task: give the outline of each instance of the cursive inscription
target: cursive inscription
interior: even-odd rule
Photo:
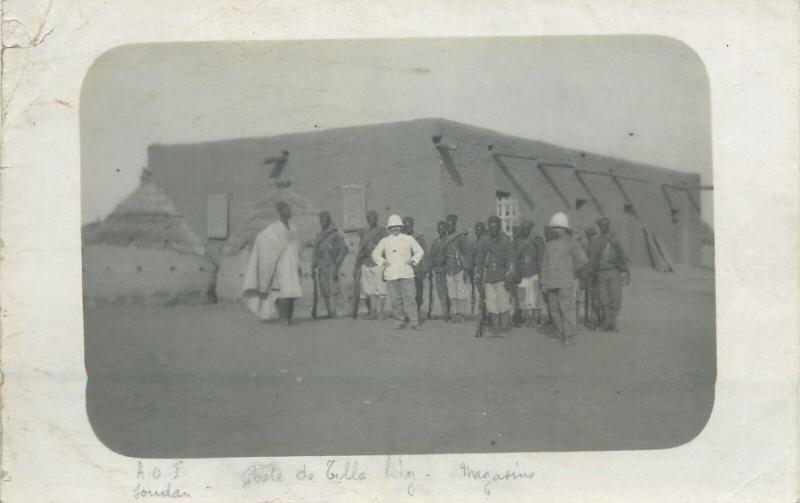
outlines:
[[[534,479],[534,472],[527,472],[514,469],[508,469],[504,471],[498,471],[474,469],[462,462],[460,465],[462,479],[463,478],[484,482],[483,487],[484,494],[490,495],[492,485],[500,482],[524,479]]]
[[[167,482],[166,486],[160,489],[152,489],[144,487],[140,481],[134,490],[134,499],[154,497],[173,498],[186,498],[190,497],[190,493],[174,486],[174,489],[171,482]]]
[[[366,472],[359,470],[358,463],[359,462],[347,460],[343,462],[341,461],[331,459],[326,462],[327,469],[326,472],[326,479],[334,481],[359,481],[366,480]]]
[[[156,497],[161,498],[189,498],[191,494],[179,487],[180,481],[184,474],[183,461],[178,461],[168,466],[162,465],[157,465],[145,466],[143,462],[139,461],[137,465],[137,470],[136,474],[137,484],[133,491],[135,499]]]
[[[415,488],[414,484],[415,474],[414,470],[403,464],[403,458],[391,456],[386,457],[384,468],[384,475],[386,479],[404,481],[408,482],[406,489],[406,491],[409,496],[413,496],[415,492]]]
[[[252,485],[259,485],[274,482],[283,482],[283,474],[279,465],[275,463],[271,462],[269,463],[249,466],[245,471],[242,478],[242,488]]]

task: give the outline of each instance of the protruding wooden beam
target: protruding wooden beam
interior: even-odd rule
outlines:
[[[598,212],[602,216],[606,216],[598,200],[582,176],[582,171],[575,168],[574,173],[579,182],[591,199]]]
[[[289,151],[285,150],[280,155],[269,158],[263,160],[262,165],[267,165],[274,164],[272,171],[269,177],[271,179],[275,179],[280,177],[282,173],[284,167],[288,160],[289,155]]]
[[[533,201],[522,186],[516,179],[502,160],[498,155],[492,153],[492,157],[502,172],[509,180],[515,189],[520,195],[531,210],[534,210],[535,205]]]
[[[627,204],[630,206],[632,213],[638,220],[639,216],[637,212],[633,203],[628,196],[627,193],[619,180],[620,177],[615,176],[617,175],[612,175],[611,177],[613,181],[619,190]]]

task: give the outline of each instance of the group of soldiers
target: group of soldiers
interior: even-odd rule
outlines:
[[[503,232],[501,219],[495,215],[474,224],[474,235],[458,227],[458,215],[451,214],[437,224],[437,237],[428,245],[424,236],[414,230],[414,217],[391,215],[386,226],[379,225],[379,213],[370,210],[366,215],[367,227],[360,232],[353,273],[355,292],[353,317],[357,317],[360,301],[364,301],[368,311],[364,319],[387,319],[386,302],[389,297],[398,329],[410,325],[419,330],[420,320],[431,319],[434,290],[437,294],[444,322],[461,323],[476,316],[475,309],[479,305],[479,327],[475,336],[482,336],[485,325],[494,336],[503,337],[515,326],[553,326],[557,335],[551,339],[568,344],[573,343],[581,314],[586,327],[614,331],[622,297],[622,286],[630,281],[627,259],[606,218],[597,220],[599,230],[587,228],[584,237],[570,229],[568,216],[557,212],[545,228],[543,237],[534,233],[534,222],[526,219],[514,228],[513,239]],[[342,235],[332,222],[328,211],[319,214],[321,229],[314,242],[312,272],[315,282],[315,307],[312,313],[316,317],[316,293],[322,298],[329,318],[335,317],[340,289],[339,272],[348,250]],[[425,280],[429,282],[427,314],[422,312]]]

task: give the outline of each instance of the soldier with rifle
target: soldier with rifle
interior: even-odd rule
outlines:
[[[426,259],[424,254],[422,260],[413,266],[414,274],[415,298],[417,309],[418,319],[420,319],[420,313],[423,302],[424,282],[426,267],[425,263]],[[420,246],[424,252],[428,251],[423,234],[414,232],[414,218],[410,216],[406,216],[402,218],[403,226],[403,233],[412,236]]]
[[[448,226],[447,222],[440,220],[437,224],[437,229],[438,237],[432,242],[428,256],[427,264],[430,284],[428,314],[428,318],[431,318],[432,302],[432,293],[434,289],[434,284],[440,303],[442,309],[443,317],[447,320],[449,309],[449,300],[447,290],[447,285],[445,275],[445,246],[448,236],[447,232]]]
[[[445,321],[451,320],[455,322],[462,322],[467,312],[467,303],[469,295],[468,284],[469,259],[466,242],[467,230],[457,230],[457,215],[451,214],[446,217],[448,235],[444,245],[445,266],[447,291],[449,301]]]
[[[324,301],[328,318],[335,318],[338,304],[338,297],[341,292],[339,277],[339,271],[348,250],[342,235],[334,224],[328,211],[323,211],[319,215],[321,229],[314,240],[311,269],[315,292],[319,291]],[[316,318],[317,295],[315,295],[312,310],[312,317]]]
[[[521,317],[523,322],[529,327],[537,323],[540,317],[539,290],[539,273],[544,250],[544,242],[542,238],[532,233],[534,222],[524,219],[521,225],[519,238],[515,242],[515,249],[518,268],[520,278],[517,287]]]
[[[602,328],[608,331],[616,331],[616,322],[618,313],[621,308],[622,296],[622,286],[630,283],[630,275],[627,258],[616,236],[610,229],[610,220],[604,217],[597,220],[601,234],[593,240],[590,249],[590,258],[592,270],[594,274],[598,301],[603,314],[604,321]]]
[[[481,240],[477,252],[476,280],[481,290],[482,309],[486,314],[479,323],[479,332],[482,333],[483,324],[488,324],[494,336],[501,336],[511,330],[511,289],[517,287],[514,279],[516,275],[516,261],[513,245],[510,238],[501,231],[501,222],[499,217],[492,215],[487,222],[487,237]]]
[[[601,321],[599,310],[599,305],[597,304],[596,287],[590,262],[584,269],[581,280],[584,293],[584,325],[591,330],[595,330]],[[590,257],[590,250],[597,233],[595,227],[589,227],[585,229],[586,241],[581,243],[588,257]]]
[[[471,290],[470,294],[471,302],[470,313],[473,317],[475,313],[476,295],[477,294],[476,287],[475,274],[476,254],[479,242],[485,234],[486,228],[485,222],[481,221],[475,223],[474,229],[475,235],[474,239],[468,244],[468,250],[470,269],[469,267],[470,285]]]
[[[353,276],[357,286],[356,290],[359,295],[354,299],[354,319],[357,315],[359,298],[369,299],[369,312],[366,319],[384,319],[384,309],[387,293],[386,286],[383,276],[383,268],[375,263],[370,255],[380,240],[388,234],[387,230],[378,224],[378,214],[374,211],[369,211],[366,216],[368,227],[360,232],[360,239],[357,251]]]

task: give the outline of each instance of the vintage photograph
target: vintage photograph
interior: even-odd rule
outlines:
[[[688,443],[702,431],[713,409],[716,363],[713,187],[709,81],[702,60],[681,41],[657,36],[531,37],[142,44],[117,47],[97,59],[84,79],[80,103],[83,291],[87,410],[95,434],[107,447],[124,456],[154,458],[387,454],[486,453],[666,449]]]

